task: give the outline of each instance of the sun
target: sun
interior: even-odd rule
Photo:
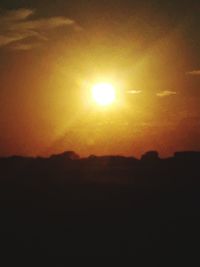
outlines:
[[[92,88],[92,95],[93,99],[98,105],[103,106],[111,105],[114,102],[116,98],[116,91],[112,84],[108,83],[97,83],[99,84],[95,84]]]

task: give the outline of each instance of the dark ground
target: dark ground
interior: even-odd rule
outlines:
[[[78,266],[82,265],[103,266],[115,266],[118,262],[119,266],[183,266],[199,266],[200,236],[199,232],[200,224],[200,153],[178,153],[172,158],[160,160],[154,153],[147,154],[140,160],[132,158],[116,157],[92,157],[85,159],[70,159],[69,154],[56,155],[50,158],[31,158],[13,157],[0,159],[0,241],[2,246],[0,254],[0,266]]]

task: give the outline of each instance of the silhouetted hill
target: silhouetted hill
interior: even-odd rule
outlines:
[[[133,157],[113,156],[99,156],[92,155],[87,158],[80,158],[73,150],[45,158],[29,158],[16,156],[5,158],[0,158],[0,209],[1,219],[0,223],[1,243],[4,247],[2,252],[7,258],[7,266],[13,266],[13,262],[21,255],[25,265],[29,262],[27,266],[66,266],[70,257],[76,262],[77,257],[83,258],[88,253],[96,259],[106,259],[101,255],[102,249],[107,251],[113,265],[113,259],[127,265],[125,261],[139,260],[137,266],[147,266],[149,259],[153,257],[158,266],[180,265],[181,259],[187,263],[185,255],[197,249],[196,243],[199,239],[200,208],[200,152],[176,152],[172,158],[161,159],[156,151],[151,151],[144,154],[140,160]],[[192,265],[191,256],[188,262]],[[165,265],[161,263],[164,258]]]

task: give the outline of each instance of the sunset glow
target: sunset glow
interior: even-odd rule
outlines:
[[[27,261],[31,261],[30,266],[66,266],[71,258],[78,265],[79,258],[90,261],[97,259],[103,263],[109,258],[114,263],[147,266],[152,263],[169,266],[172,262],[179,266],[186,262],[192,267],[199,259],[197,241],[199,229],[200,205],[200,0],[122,0],[46,0],[1,0],[0,5],[0,195],[2,258],[8,267],[19,264],[27,266]]]
[[[27,5],[23,5],[24,1],[12,1],[2,1],[0,19],[1,30],[0,39],[0,77],[1,81],[0,96],[0,156],[18,155],[33,156],[44,156],[67,150],[76,151],[80,156],[114,154],[133,155],[139,157],[146,151],[151,149],[159,151],[162,156],[169,156],[180,150],[200,150],[200,115],[199,100],[200,96],[199,29],[199,7],[193,6],[189,0],[182,9],[176,0],[170,4],[166,1],[152,1],[156,4],[143,4],[141,0],[129,1],[93,1],[49,1],[46,7],[42,1],[29,0]]]

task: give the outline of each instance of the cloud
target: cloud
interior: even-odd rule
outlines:
[[[175,95],[178,93],[174,91],[170,91],[164,90],[166,91],[158,92],[156,95],[159,97],[166,97],[171,95]]]
[[[139,90],[128,90],[127,93],[130,94],[139,94],[143,91]]]
[[[32,19],[31,17],[35,14],[35,10],[27,9],[16,9],[18,10],[6,11],[4,15],[0,15],[0,47],[9,45],[15,43],[20,43],[15,47],[21,47],[23,51],[26,45],[26,51],[29,47],[30,50],[33,46],[31,44],[27,45],[19,44],[25,40],[33,38],[37,40],[42,41],[48,40],[47,36],[50,30],[54,30],[60,27],[72,27],[76,31],[81,28],[74,20],[61,16],[46,18],[42,18]]]
[[[191,75],[196,76],[200,75],[200,70],[194,70],[192,71],[186,72],[187,75]]]
[[[9,47],[13,50],[21,50],[25,51],[30,50],[37,47],[41,46],[41,43],[31,43],[33,44],[29,43],[31,44],[19,43],[15,43],[13,44]]]
[[[15,10],[11,10],[7,11],[2,15],[0,17],[1,22],[5,22],[16,21],[24,20],[30,16],[34,14],[35,11],[30,9],[22,8]]]

